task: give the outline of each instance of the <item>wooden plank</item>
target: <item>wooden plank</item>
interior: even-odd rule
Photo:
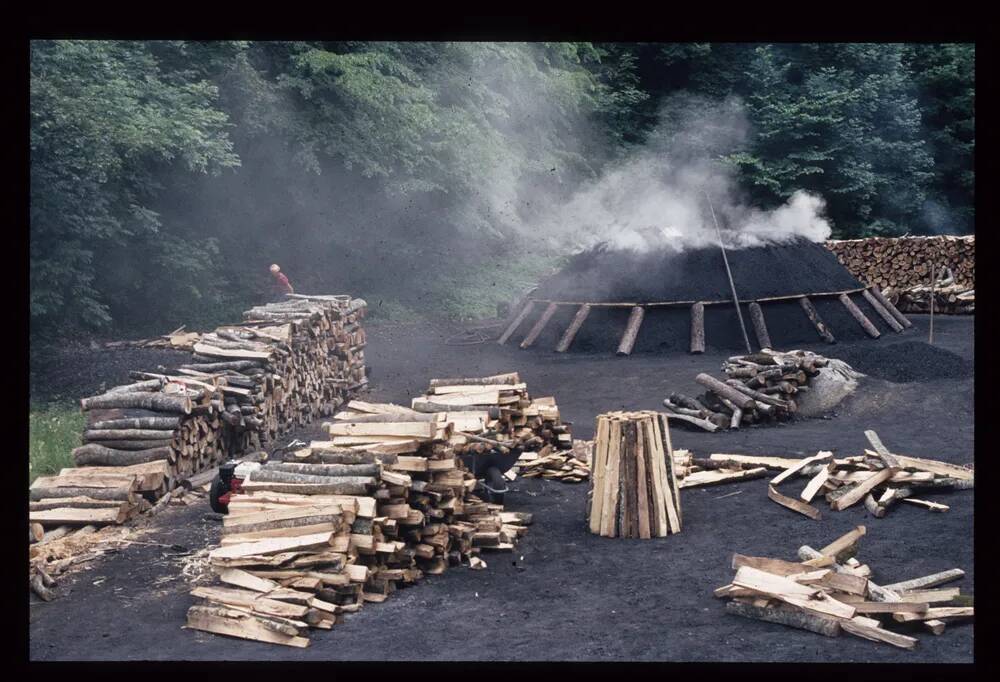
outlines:
[[[627,355],[631,354],[633,348],[641,325],[645,314],[645,309],[641,306],[636,306],[631,309],[630,315],[616,352],[617,355]]]
[[[519,348],[526,349],[533,345],[558,308],[558,304],[554,303],[549,303],[539,318],[521,343]]]
[[[643,424],[645,420],[638,420],[636,427],[636,478],[635,483],[637,491],[638,531],[640,539],[651,539],[650,505],[647,474],[647,458]]]
[[[927,602],[860,602],[852,604],[859,614],[869,614],[873,613],[878,614],[913,613],[924,613],[930,608]]]
[[[934,607],[932,608],[927,608],[926,611],[914,613],[898,612],[893,614],[893,619],[898,622],[910,622],[920,620],[936,620],[966,618],[974,618],[974,607]]]
[[[126,503],[122,503],[118,508],[69,508],[65,507],[38,511],[29,511],[29,522],[42,524],[43,526],[66,525],[93,525],[120,524],[126,520],[130,506]]]
[[[736,587],[743,587],[780,600],[808,611],[843,619],[853,618],[856,612],[853,606],[838,601],[832,597],[816,598],[820,591],[780,576],[776,576],[748,566],[739,568],[732,582]]]
[[[678,482],[675,472],[675,464],[668,419],[666,414],[660,413],[653,419],[654,433],[659,451],[659,460],[665,468],[667,485],[664,493],[670,495],[665,497],[667,508],[667,516],[671,531],[675,533],[681,532],[683,520],[682,508]]]
[[[955,568],[944,571],[913,579],[882,586],[886,589],[894,591],[903,591],[921,589],[931,587],[962,578],[965,574],[963,569]]]
[[[720,469],[714,469],[699,471],[689,474],[680,481],[679,487],[683,489],[693,487],[711,485],[758,478],[765,476],[768,469],[762,467],[733,471],[727,471]]]
[[[828,479],[834,468],[833,462],[830,462],[827,466],[821,469],[809,482],[800,494],[800,498],[803,502],[807,503],[811,502],[816,493],[821,489]]]
[[[856,544],[866,533],[866,527],[861,524],[819,550],[821,554],[836,557],[845,550]]]
[[[327,431],[332,436],[380,436],[432,438],[436,430],[436,424],[429,422],[374,423],[360,423],[344,421],[338,421],[327,424]]]
[[[839,621],[832,618],[784,606],[775,607],[759,606],[733,599],[726,604],[726,611],[732,614],[763,621],[776,623],[828,636],[838,636],[840,628]]]
[[[796,464],[786,469],[780,473],[770,481],[771,486],[776,486],[809,465],[823,460],[832,458],[833,453],[829,451],[821,451],[815,455],[799,460]]]
[[[930,501],[908,497],[901,499],[902,502],[923,507],[934,512],[946,512],[950,510],[950,506]]]
[[[874,641],[886,643],[902,648],[911,649],[915,647],[918,639],[892,632],[879,627],[874,627],[868,624],[854,620],[847,620],[840,623],[842,630],[855,635]]]
[[[197,586],[191,592],[191,596],[222,604],[231,604],[248,608],[257,613],[289,618],[301,618],[306,615],[308,608],[302,605],[292,604],[277,600],[270,599],[254,591],[234,588]]]
[[[899,591],[899,601],[905,601],[936,603],[947,602],[951,601],[960,595],[960,588],[942,588],[938,589]]]
[[[840,511],[849,507],[860,500],[873,489],[893,476],[897,470],[890,468],[885,468],[873,474],[846,493],[833,501],[829,506],[836,511]]]
[[[615,537],[615,516],[618,505],[618,483],[620,472],[621,426],[621,421],[617,419],[611,419],[609,427],[609,445],[608,456],[609,460],[608,475],[605,484],[605,499],[602,509],[602,524],[601,535],[607,537]]]
[[[341,504],[332,504],[301,505],[286,505],[282,508],[234,515],[227,515],[223,520],[223,528],[235,530],[242,526],[314,516],[337,515],[344,513]]]
[[[291,636],[270,630],[248,614],[242,619],[233,619],[212,615],[198,611],[196,607],[191,607],[187,616],[186,628],[250,640],[283,645],[299,648],[306,648],[309,644],[309,639],[301,636]]]
[[[821,520],[821,514],[819,510],[811,506],[796,499],[785,496],[778,492],[773,485],[768,485],[768,497],[773,501],[785,507],[802,514],[814,520]]]
[[[609,436],[608,431],[608,422],[607,418],[597,417],[591,481],[590,512],[589,521],[591,533],[601,534],[601,528],[604,504],[604,494],[607,478]]]
[[[759,348],[772,348],[771,340],[767,329],[765,320],[761,306],[756,300],[749,303],[749,310],[751,319],[755,332]]]
[[[277,582],[256,576],[244,570],[233,568],[224,569],[219,573],[219,577],[222,582],[257,592],[266,593],[281,587]]]
[[[809,571],[814,568],[806,564],[799,563],[764,557],[747,556],[735,553],[732,558],[731,567],[736,570],[743,566],[749,566],[771,574],[782,576],[786,576]]]
[[[512,334],[517,330],[528,315],[534,309],[534,300],[528,300],[521,310],[505,330],[502,335],[498,338],[497,343],[503,345],[507,342]]]
[[[592,307],[588,304],[583,304],[578,309],[572,321],[563,334],[554,351],[562,353],[568,351],[576,335],[589,315]]]
[[[906,469],[917,469],[923,471],[928,471],[943,476],[970,481],[974,479],[974,471],[961,466],[939,461],[901,455],[893,453],[900,467]]]
[[[663,451],[662,442],[658,440],[656,424],[656,419],[643,420],[642,431],[649,447],[652,469],[651,473],[653,484],[652,488],[654,503],[656,537],[665,537],[671,532],[671,528],[667,510],[668,502],[671,498],[668,478],[669,474],[664,460],[665,456]]]
[[[295,537],[267,539],[257,542],[233,545],[216,549],[209,553],[209,559],[226,558],[235,558],[253,555],[266,555],[295,550],[318,549],[332,544],[333,532],[326,532]]]

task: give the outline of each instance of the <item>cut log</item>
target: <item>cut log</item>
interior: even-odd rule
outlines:
[[[192,409],[191,398],[184,396],[175,396],[157,393],[133,392],[135,393],[108,393],[101,395],[82,399],[80,403],[83,410],[119,408],[134,409],[143,409],[161,412],[170,412],[186,414],[190,414]]]
[[[748,410],[753,409],[755,405],[754,399],[729,385],[720,381],[709,375],[704,373],[700,373],[695,377],[695,381],[719,396],[727,399],[741,409]]]
[[[58,508],[46,510],[29,512],[29,522],[50,526],[73,525],[79,526],[117,524],[124,522],[127,517],[130,505],[124,504],[117,508]]]
[[[840,625],[836,619],[785,606],[771,607],[760,607],[749,603],[733,600],[726,603],[726,611],[732,614],[763,621],[776,623],[832,637],[839,635]]]
[[[589,315],[592,307],[588,304],[583,304],[578,309],[574,317],[557,344],[555,351],[560,353],[568,351],[576,335]]]
[[[160,447],[141,450],[118,450],[91,443],[74,449],[71,454],[77,466],[114,466],[118,467],[146,463],[158,460],[171,459],[175,457],[170,447]]]
[[[807,317],[813,325],[821,339],[831,344],[836,342],[834,336],[824,322],[823,322],[814,306],[807,296],[802,296],[799,300],[801,306]]]
[[[912,323],[886,298],[878,287],[869,287],[868,290],[872,295],[896,320],[899,324],[906,328],[912,327]]]
[[[866,288],[862,293],[866,300],[879,315],[889,326],[894,332],[901,333],[905,328],[899,322],[879,300]]]
[[[71,487],[67,486],[49,487],[34,484],[29,491],[30,499],[36,501],[59,498],[71,498],[86,497],[101,500],[109,500],[126,501],[130,503],[135,503],[134,485],[120,485],[112,487]]]
[[[519,348],[526,349],[533,345],[558,308],[558,304],[554,303],[549,303],[539,318],[521,343]]]
[[[170,440],[174,435],[174,430],[134,429],[92,429],[84,431],[83,438],[86,441],[145,440]]]
[[[309,639],[301,636],[292,636],[275,631],[267,627],[259,620],[248,614],[243,614],[243,618],[229,618],[221,617],[212,609],[204,607],[193,606],[188,609],[186,628],[198,630],[245,639],[296,647],[305,649],[309,644]]]
[[[844,494],[833,500],[829,506],[836,511],[840,511],[850,506],[864,498],[864,496],[874,488],[883,483],[893,476],[897,470],[890,468],[885,468],[873,474],[860,483],[852,487]]]
[[[749,310],[756,337],[760,348],[772,348],[772,343],[766,325],[762,309],[759,303],[755,301],[749,304]]]
[[[133,429],[149,429],[168,430],[172,431],[180,427],[181,421],[181,417],[145,417],[141,418],[130,418],[106,420],[97,421],[90,425],[91,429],[99,430],[112,429],[110,430]]]
[[[616,352],[617,355],[630,355],[634,346],[641,325],[645,314],[645,309],[641,306],[634,306],[631,311],[624,331]]]
[[[935,607],[929,608],[922,612],[898,612],[893,614],[893,619],[898,622],[907,622],[927,620],[935,620],[969,618],[974,618],[974,607]]]
[[[965,574],[963,569],[955,568],[937,573],[905,581],[895,583],[883,586],[887,589],[894,591],[901,591],[923,589],[931,587],[962,578]]]
[[[690,317],[691,330],[690,347],[690,353],[695,354],[704,353],[705,349],[704,307],[704,303],[696,303],[691,306]]]

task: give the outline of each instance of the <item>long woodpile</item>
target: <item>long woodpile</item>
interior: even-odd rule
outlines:
[[[412,400],[412,409],[422,413],[446,413],[449,420],[465,417],[480,420],[484,426],[473,429],[477,422],[468,423],[458,422],[451,440],[458,454],[481,453],[492,447],[491,443],[469,437],[469,433],[512,444],[508,447],[539,450],[549,444],[555,449],[565,450],[572,447],[571,425],[562,422],[558,408],[553,397],[531,398],[517,372],[481,377],[467,377],[432,379],[425,394]]]
[[[819,550],[806,546],[799,547],[797,561],[733,554],[732,565],[735,575],[730,583],[715,590],[714,596],[727,599],[726,611],[731,614],[805,630],[832,637],[842,632],[907,649],[913,649],[919,641],[915,637],[888,629],[886,625],[920,625],[935,635],[941,634],[949,621],[969,621],[975,616],[971,599],[960,595],[960,588],[937,588],[937,586],[963,577],[965,572],[957,568],[901,582],[879,585],[872,580],[872,568],[857,561],[858,543],[866,532],[865,526],[859,526]]]
[[[298,296],[287,301],[251,309],[242,324],[221,327],[210,333],[197,335],[192,362],[169,371],[131,373],[136,382],[114,387],[102,394],[80,400],[88,421],[81,446],[71,453],[77,468],[63,469],[58,476],[40,476],[31,486],[30,522],[46,529],[92,525],[119,524],[150,508],[151,504],[182,482],[209,471],[228,458],[256,449],[291,429],[317,417],[332,414],[349,396],[365,386],[363,317],[366,303],[348,296]]]
[[[587,509],[589,527],[592,533],[607,537],[643,538],[662,537],[681,531],[681,508],[678,482],[674,470],[674,460],[667,420],[663,415],[650,411],[635,412],[615,412],[599,415],[596,422],[591,483]]]
[[[862,455],[834,458],[831,452],[825,451],[803,459],[735,454],[712,454],[708,461],[717,463],[724,472],[730,473],[729,480],[738,480],[753,471],[758,478],[763,470],[780,470],[779,474],[769,482],[768,497],[778,504],[816,520],[821,518],[820,510],[809,503],[822,494],[832,510],[840,511],[861,502],[873,517],[882,518],[894,504],[903,502],[935,512],[946,512],[950,508],[942,503],[919,499],[916,495],[974,488],[974,470],[968,466],[960,466],[940,461],[896,454],[887,450],[875,432],[870,430],[864,433],[872,446]],[[797,497],[791,497],[779,492],[778,485],[794,477],[808,477],[808,482]]]
[[[884,294],[900,311],[907,312],[930,313],[933,300],[933,313],[958,314],[975,313],[975,289],[969,285],[956,281],[954,274],[948,267],[939,270],[940,276],[936,281],[906,288],[887,287]]]
[[[951,269],[956,283],[971,289],[975,287],[975,236],[948,236],[884,238],[876,237],[863,239],[826,241],[826,245],[837,257],[840,262],[862,283],[884,289],[891,287],[897,290],[926,284],[930,282],[933,270],[946,266]]]
[[[417,446],[405,455],[379,451],[394,449],[400,441],[345,445],[332,441],[318,441],[257,468],[242,482],[242,493],[231,498],[220,547],[209,554],[212,567],[226,587],[197,587],[191,594],[205,602],[188,610],[188,627],[243,638],[301,647],[308,645],[308,628],[329,628],[368,602],[382,602],[399,587],[414,583],[427,574],[440,574],[450,566],[466,564],[475,569],[486,567],[481,551],[510,551],[531,521],[530,514],[510,513],[471,494],[477,480],[463,466],[448,438],[452,424],[426,421],[402,422],[357,422],[395,433],[397,424],[420,424],[430,427],[427,432],[406,434]],[[338,419],[329,426],[352,423]]]
[[[730,357],[723,363],[722,370],[729,378],[723,381],[704,373],[698,374],[695,380],[708,390],[699,397],[694,398],[675,392],[663,401],[671,419],[687,423],[711,432],[721,429],[737,429],[741,426],[790,419],[797,410],[795,395],[810,390],[810,379],[819,374],[820,369],[831,364],[829,359],[808,351],[798,350],[779,352],[766,348],[754,354]]]

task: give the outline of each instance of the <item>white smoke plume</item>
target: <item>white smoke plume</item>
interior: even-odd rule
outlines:
[[[823,216],[825,202],[821,197],[802,191],[794,192],[783,206],[766,211],[751,207],[743,198],[733,171],[720,158],[743,147],[750,127],[740,101],[733,99],[714,103],[699,99],[687,98],[669,103],[646,145],[612,166],[597,179],[583,184],[570,200],[548,213],[538,225],[531,225],[533,237],[546,239],[561,249],[582,250],[603,242],[612,248],[636,250],[699,248],[719,243],[714,220],[718,220],[726,247],[739,248],[784,242],[800,236],[818,242],[828,238],[832,229]]]

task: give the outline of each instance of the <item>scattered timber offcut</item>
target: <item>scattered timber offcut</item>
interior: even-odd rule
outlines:
[[[804,630],[830,637],[838,636],[841,632],[906,649],[913,649],[919,640],[911,634],[895,631],[902,625],[912,632],[914,625],[939,636],[948,624],[970,622],[975,617],[971,599],[959,594],[959,588],[927,589],[964,577],[964,571],[956,569],[897,583],[879,585],[873,581],[874,571],[866,564],[861,564],[857,558],[859,541],[866,533],[865,526],[859,526],[818,550],[806,545],[799,548],[796,558],[792,560],[733,554],[731,567],[735,572],[731,582],[715,590],[715,596],[727,600],[726,613]]]

